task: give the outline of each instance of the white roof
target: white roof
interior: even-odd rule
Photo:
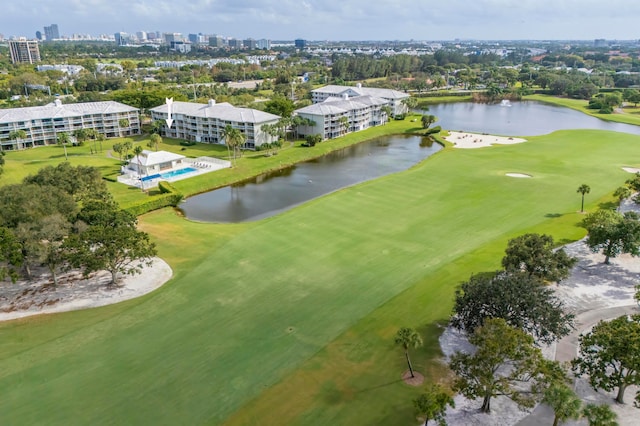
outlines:
[[[228,103],[204,104],[178,101],[174,101],[172,105],[172,114],[181,114],[194,117],[211,118],[241,123],[261,123],[280,120],[280,116],[253,109],[236,107]],[[167,114],[167,104],[162,105],[151,109],[152,112]]]
[[[185,158],[184,155],[177,154],[165,151],[156,151],[143,150],[139,156],[141,165],[146,167],[151,166],[158,164],[166,163],[174,161]],[[138,156],[134,155],[130,160],[130,164],[138,164]]]
[[[59,101],[42,106],[4,109],[0,109],[0,123],[11,123],[37,119],[57,118],[74,117],[97,114],[108,114],[137,111],[137,109],[124,104],[113,101],[94,102],[70,104],[63,104]]]
[[[328,85],[314,90],[311,92],[326,93],[336,96],[340,96],[344,93],[354,92],[362,96],[366,95],[386,99],[404,99],[409,97],[408,94],[392,89],[362,87],[346,86],[335,85]]]
[[[365,95],[347,99],[329,98],[320,103],[314,104],[297,110],[294,112],[305,114],[320,115],[324,116],[334,114],[340,114],[355,110],[372,106],[379,106],[386,105],[387,101],[383,99]]]

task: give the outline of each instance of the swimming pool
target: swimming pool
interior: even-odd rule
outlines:
[[[170,179],[170,178],[190,173],[196,172],[198,169],[191,167],[187,167],[182,169],[174,170],[168,172],[142,177],[141,181],[145,182],[150,180],[162,178],[160,179]]]

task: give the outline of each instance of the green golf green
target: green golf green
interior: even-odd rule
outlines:
[[[0,401],[0,419],[6,424],[218,424],[222,423],[301,424],[397,424],[414,421],[411,400],[419,391],[400,382],[405,359],[391,338],[399,326],[415,327],[423,333],[426,345],[413,353],[415,366],[429,378],[438,378],[445,372],[438,360],[438,323],[448,318],[455,286],[472,273],[497,268],[507,239],[528,231],[548,232],[558,239],[572,240],[581,237],[578,186],[584,182],[592,187],[585,203],[592,210],[629,177],[620,167],[640,165],[640,137],[601,131],[565,131],[528,139],[528,143],[475,150],[447,149],[407,171],[344,189],[264,221],[248,224],[227,225],[191,223],[164,209],[141,218],[141,224],[158,242],[160,254],[174,267],[175,277],[158,291],[138,299],[99,309],[36,317],[0,324],[2,338],[0,384],[5,390]],[[514,179],[504,175],[509,172],[530,174],[532,179]]]

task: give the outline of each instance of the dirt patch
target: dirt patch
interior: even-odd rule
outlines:
[[[403,373],[402,378],[402,380],[408,385],[416,387],[421,385],[424,381],[424,376],[420,373],[416,371],[414,371],[414,377],[411,377],[411,374],[409,370],[407,370]]]

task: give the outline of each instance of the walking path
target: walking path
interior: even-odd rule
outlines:
[[[626,314],[635,314],[640,313],[637,305],[628,305],[601,309],[592,311],[588,311],[578,315],[575,322],[576,326],[575,330],[570,334],[562,339],[557,343],[555,360],[563,363],[568,362],[576,357],[580,334],[588,331],[600,321],[613,319]],[[539,404],[529,415],[517,423],[518,426],[532,426],[553,424],[554,416],[553,410],[547,404]],[[633,420],[620,417],[619,420],[620,425],[635,423],[626,423],[625,420]],[[582,424],[578,422],[566,423],[567,424]],[[633,421],[638,420],[634,418]]]

